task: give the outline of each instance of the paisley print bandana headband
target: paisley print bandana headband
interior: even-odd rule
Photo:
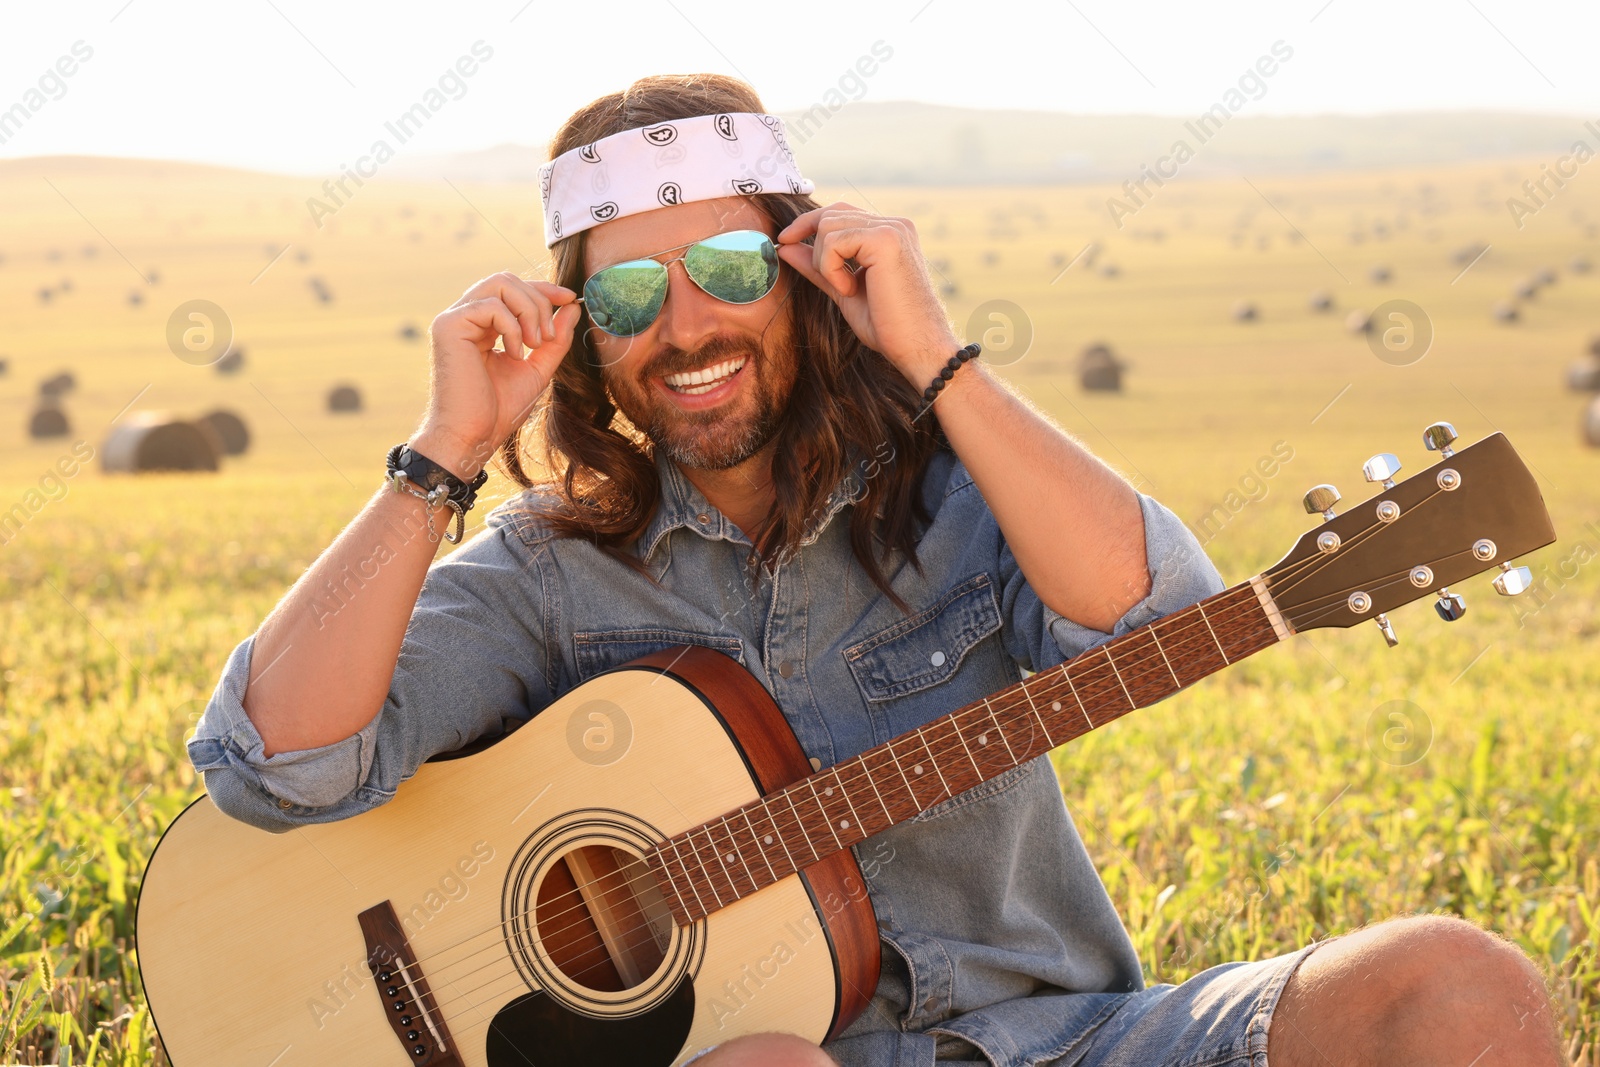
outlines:
[[[538,168],[547,248],[577,232],[619,217],[700,200],[764,193],[811,194],[815,183],[801,176],[785,137],[782,119],[766,113],[735,112],[698,116],[615,133],[564,153]]]

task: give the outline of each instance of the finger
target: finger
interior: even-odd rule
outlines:
[[[813,249],[803,245],[786,245],[778,248],[778,254],[781,260],[797,271],[809,282],[826,293],[832,298],[837,298],[837,293],[832,286],[817,270],[813,262]]]
[[[517,318],[501,299],[494,297],[484,297],[465,306],[466,318],[483,331],[479,339],[480,350],[487,356],[493,352],[493,341],[496,335],[504,338],[506,353],[514,358],[523,359],[523,334]]]
[[[857,282],[856,273],[845,263],[846,259],[855,261],[859,269],[868,267],[883,257],[875,252],[883,245],[885,231],[870,229],[858,228],[831,232],[819,238],[814,255],[814,263],[818,272],[832,284],[841,294],[850,295],[856,291]]]

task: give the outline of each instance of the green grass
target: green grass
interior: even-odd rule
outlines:
[[[1421,604],[1394,613],[1402,644],[1388,650],[1372,626],[1301,636],[1058,751],[1056,761],[1069,804],[1153,981],[1179,981],[1217,962],[1263,957],[1398,914],[1457,913],[1511,938],[1547,972],[1574,1061],[1594,1067],[1600,1036],[1600,659],[1599,655],[1600,454],[1576,442],[1578,398],[1563,391],[1559,375],[1594,329],[1600,276],[1564,276],[1513,330],[1490,325],[1486,306],[1533,266],[1600,248],[1554,208],[1521,233],[1477,201],[1480,183],[1510,188],[1521,173],[1498,164],[1473,170],[1276,180],[1261,187],[1315,248],[1243,184],[1175,185],[1138,216],[1139,229],[1166,228],[1166,241],[1134,240],[1093,214],[1105,190],[996,190],[975,201],[937,190],[835,190],[828,195],[916,218],[930,256],[949,258],[958,327],[987,298],[1014,300],[1034,323],[1034,348],[1005,371],[1042,409],[1192,524],[1211,511],[1279,441],[1294,453],[1205,543],[1227,580],[1239,581],[1274,561],[1310,523],[1297,502],[1303,487],[1333,480],[1353,503],[1367,496],[1357,468],[1371,452],[1393,450],[1416,470],[1422,424],[1448,417],[1469,441],[1501,428],[1535,468],[1561,540],[1528,559],[1542,585],[1519,603],[1494,597],[1483,578],[1467,583],[1468,617],[1447,627]],[[367,189],[322,233],[305,229],[293,179],[130,177],[43,168],[133,263],[163,267],[160,286],[144,286],[109,247],[81,258],[94,236],[33,171],[0,170],[0,192],[20,209],[1,224],[0,334],[14,369],[0,381],[0,510],[21,501],[77,439],[99,450],[109,422],[128,402],[192,413],[223,403],[246,414],[257,443],[218,475],[114,477],[89,464],[0,548],[0,1062],[128,1065],[162,1063],[138,981],[132,919],[141,871],[163,829],[200,789],[182,748],[228,654],[368,497],[384,449],[411,429],[425,393],[425,348],[394,337],[402,320],[423,326],[475,279],[498,269],[525,270],[543,253],[526,189],[471,192],[505,240],[483,225],[459,238],[473,212],[450,191]],[[168,311],[191,297],[215,298],[232,312],[252,361],[234,380],[174,360],[161,337]],[[1434,350],[1414,367],[1388,367],[1342,330],[1343,308],[1403,295],[1427,306],[1439,332]],[[67,365],[78,371],[73,438],[31,444],[19,432],[35,381]],[[1123,396],[1083,394],[1069,376],[1076,350],[1103,337],[1134,364]],[[1092,237],[1123,270],[1114,280],[1075,267],[1054,282],[1053,252],[1071,257]],[[367,412],[338,418],[320,409],[327,384],[348,378],[364,387]],[[1457,283],[1448,250],[1478,238],[1497,250]],[[1411,220],[1386,243],[1347,237],[1376,217]],[[1317,317],[1303,308],[1314,287],[1333,289],[1342,311]],[[994,212],[1015,212],[1024,238],[988,238]],[[313,257],[303,265],[290,253],[252,285],[275,245],[291,241]],[[1241,296],[1260,301],[1262,321],[1236,325],[1227,312]],[[75,292],[41,307],[34,290],[71,274]],[[1393,700],[1412,702],[1409,737],[1378,710]],[[333,306],[312,302],[304,276],[321,273],[337,296]],[[1447,209],[1419,214],[1421,182],[1435,182]],[[1393,286],[1369,286],[1365,269],[1378,261],[1395,268]],[[1563,213],[1597,208],[1575,185]]]

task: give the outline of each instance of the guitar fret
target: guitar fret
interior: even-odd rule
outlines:
[[[890,756],[905,785],[915,807],[921,811],[921,804],[916,794],[915,790],[906,774],[897,754],[894,751],[892,739],[887,745]]]
[[[919,740],[922,744],[932,767],[939,778],[946,798],[953,795],[947,780],[943,777],[942,771],[929,746],[922,727],[919,727],[916,732]]]
[[[1098,647],[1104,654],[1113,671],[1115,677],[1130,705],[1130,710],[1138,706],[1131,696],[1111,655],[1106,644]]]
[[[679,865],[683,869],[686,881],[696,899],[697,908],[701,914],[708,914],[710,910],[706,908],[703,900],[700,895],[694,879],[693,872],[684,861],[679,850],[679,845],[674,837],[673,851]],[[695,863],[698,867],[698,857]]]
[[[1080,710],[1090,730],[1097,728],[1088,713],[1084,704],[1077,691],[1067,666],[1063,664],[1061,672],[1068,685],[1072,695]]]
[[[662,855],[661,869],[665,873],[669,886],[678,902],[680,909],[686,917],[691,914],[690,910],[679,889],[673,871],[673,865],[667,862],[666,857]],[[657,852],[661,854],[658,847]]]
[[[1183,685],[1160,643],[1158,637],[1154,622],[1149,628],[1150,635],[1161,657],[1173,679],[1174,683],[1181,689]]]
[[[725,905],[716,889],[714,881],[709,872],[713,868],[708,868],[699,847],[693,843],[694,830],[691,830],[688,836],[688,840],[694,851],[697,864],[699,868],[704,875],[708,890],[712,893],[719,909]],[[703,827],[709,842],[711,840],[709,828]],[[712,846],[713,854],[715,854],[715,846],[713,841]]]
[[[762,800],[761,807],[766,814],[768,824],[772,831],[771,835],[783,849],[791,871],[798,871],[801,867],[795,860],[786,843],[786,836],[776,821],[776,814],[773,810],[769,800]]]
[[[1041,731],[1044,735],[1047,742],[1048,749],[1054,749],[1056,746],[1048,730],[1047,726],[1032,697],[1026,681],[1018,685],[1027,700]]]
[[[857,831],[862,830],[859,817],[850,798],[849,791],[843,784],[839,771],[839,765],[835,765],[833,772],[836,784],[850,810],[854,827]],[[842,826],[843,829],[850,829],[850,826]]]
[[[895,819],[876,784],[873,771],[867,763],[864,754],[859,762],[864,770],[868,781],[888,821],[887,825],[894,825]],[[861,827],[864,833],[865,827]]]
[[[760,884],[749,869],[743,850],[738,844],[735,833],[727,822],[727,816],[724,816],[721,821],[732,848],[732,854],[738,857],[740,865],[744,870],[747,878],[751,885],[751,892],[760,888]],[[745,894],[738,894],[742,897]]]
[[[990,718],[994,722],[996,730],[1005,746],[1013,766],[1019,762],[1007,739],[1004,729],[1001,725],[988,699],[984,698],[984,703],[989,712]]]
[[[1231,665],[1231,662],[1216,635],[1206,614],[1202,602],[1195,605],[1196,610],[1198,611],[1212,639],[1223,659],[1225,665]]]
[[[959,723],[959,715],[951,717],[951,726],[961,744],[980,779],[983,777],[983,773],[972,754],[962,733]]]
[[[747,809],[740,809],[740,813],[743,818],[750,833],[752,842],[756,845],[762,859],[766,864],[773,881],[777,880],[778,876],[759,840],[759,836],[750,820]]]
[[[813,853],[814,861],[821,857],[811,839],[810,834],[806,828],[804,822],[795,805],[791,789],[785,789],[783,793],[787,800],[796,820],[797,829]]]
[[[843,846],[833,829],[832,820],[816,789],[815,783],[812,778],[805,779],[809,784],[817,805],[823,816],[826,825],[834,839],[836,847],[842,850]]]

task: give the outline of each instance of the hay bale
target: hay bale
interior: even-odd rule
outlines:
[[[1334,301],[1331,293],[1324,289],[1319,289],[1312,292],[1308,299],[1308,305],[1313,311],[1324,312],[1331,311],[1334,306]]]
[[[1345,327],[1350,334],[1369,334],[1373,328],[1371,313],[1364,309],[1354,309],[1346,316]]]
[[[0,358],[0,377],[3,377],[7,375],[9,371],[9,360],[5,358]]]
[[[1084,349],[1079,358],[1080,384],[1085,391],[1097,391],[1120,392],[1122,387],[1122,375],[1126,367],[1106,344],[1096,343]]]
[[[1539,286],[1534,280],[1530,278],[1520,283],[1514,291],[1514,297],[1520,301],[1529,301],[1536,298]]]
[[[74,374],[70,371],[63,371],[41,382],[39,388],[39,395],[44,398],[57,398],[72,392],[76,387],[76,380]]]
[[[1591,261],[1581,255],[1573,257],[1568,266],[1569,271],[1575,274],[1588,274],[1592,269],[1592,265]]]
[[[415,341],[422,335],[419,329],[414,323],[408,322],[401,326],[399,333],[400,338],[405,341]]]
[[[147,283],[151,285],[156,285],[160,283],[161,277],[159,271],[155,268],[151,267],[146,269],[145,276]]]
[[[1513,323],[1519,320],[1520,316],[1519,310],[1514,303],[1506,301],[1498,301],[1491,307],[1491,314],[1496,321],[1504,323]]]
[[[1392,272],[1387,266],[1379,265],[1371,268],[1369,272],[1369,280],[1374,284],[1387,284],[1392,278]]]
[[[37,408],[29,420],[29,437],[38,440],[67,436],[71,432],[69,420],[62,409],[53,405],[48,405]]]
[[[1247,301],[1238,301],[1232,309],[1232,317],[1235,321],[1244,322],[1256,321],[1259,315],[1258,308],[1254,303]]]
[[[240,416],[226,409],[217,409],[203,416],[197,422],[214,434],[222,455],[240,455],[246,452],[250,443],[249,429]]]
[[[1532,282],[1541,287],[1546,287],[1555,284],[1557,280],[1557,274],[1552,268],[1545,266],[1537,269],[1531,278]]]
[[[1600,448],[1600,397],[1597,397],[1585,407],[1582,422],[1582,434],[1584,442],[1591,447]]]
[[[62,293],[70,293],[73,289],[73,281],[69,278],[63,278],[57,287]]]
[[[345,413],[358,412],[362,410],[362,398],[358,389],[352,385],[342,384],[330,390],[327,399],[328,410],[333,413]]]
[[[147,412],[132,414],[111,430],[101,447],[101,469],[108,473],[131,473],[161,471],[217,471],[220,466],[220,454],[214,434],[193,422]]]
[[[1589,354],[1600,360],[1600,334],[1595,334],[1591,339],[1588,349]]]
[[[955,282],[947,281],[940,286],[940,295],[947,298],[953,298],[959,295],[959,289]]]
[[[1463,267],[1473,262],[1487,251],[1488,245],[1480,242],[1474,242],[1457,248],[1451,255],[1451,259],[1454,265]]]
[[[1576,362],[1569,367],[1567,375],[1567,383],[1570,390],[1580,392],[1600,392],[1600,359]]]
[[[993,266],[998,264],[999,260],[999,254],[993,250],[984,252],[983,261],[986,266]]]
[[[308,279],[308,284],[312,290],[313,294],[319,302],[328,303],[332,301],[333,297],[325,282],[318,276],[313,276]]]
[[[54,296],[53,291],[47,287],[39,289],[37,296],[41,304],[48,304]]]
[[[137,290],[132,290],[128,295],[127,300],[129,305],[133,307],[139,307],[143,302],[144,298],[142,293]]]
[[[1115,278],[1119,276],[1121,272],[1120,267],[1114,263],[1108,262],[1101,266],[1098,273],[1103,277],[1108,278]]]
[[[225,375],[236,374],[244,366],[245,350],[241,347],[236,345],[231,347],[213,364],[217,373]]]

